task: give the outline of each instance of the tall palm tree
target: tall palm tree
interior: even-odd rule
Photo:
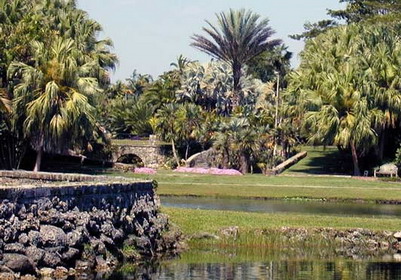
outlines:
[[[302,107],[306,112],[304,116],[304,126],[309,136],[309,141],[314,144],[329,145],[334,144],[351,151],[354,168],[354,175],[360,175],[359,157],[369,151],[377,142],[377,133],[375,129],[382,113],[374,99],[372,92],[366,85],[370,83],[369,72],[362,66],[367,54],[364,42],[368,37],[364,28],[352,25],[330,30],[307,43],[306,48],[302,54],[302,60],[300,68],[295,72],[291,74],[290,90],[297,93],[298,99],[298,106]],[[372,87],[376,88],[379,84],[375,83]]]
[[[260,16],[248,10],[243,9],[236,11],[231,9],[227,14],[223,12],[217,15],[217,26],[212,25],[209,21],[205,21],[209,26],[202,29],[210,38],[200,35],[193,35],[191,45],[215,58],[228,62],[232,66],[234,97],[234,106],[238,106],[241,100],[240,94],[241,88],[240,80],[244,66],[248,62],[254,57],[271,48],[280,44],[281,40],[270,40],[270,37],[275,33],[268,25],[268,19],[259,20]]]
[[[26,117],[23,126],[25,136],[31,140],[31,144],[37,153],[34,171],[40,170],[43,151],[58,151],[75,141],[74,137],[83,137],[82,133],[94,131],[96,122],[92,115],[94,110],[88,101],[88,96],[99,91],[97,79],[90,76],[90,63],[80,64],[80,59],[83,54],[76,48],[73,40],[56,37],[51,45],[47,46],[43,43],[35,41],[32,46],[35,51],[34,56],[35,62],[33,66],[19,62],[12,63],[9,68],[9,75],[19,81],[14,90],[16,112]]]

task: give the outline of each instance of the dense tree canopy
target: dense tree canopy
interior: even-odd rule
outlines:
[[[359,175],[359,167],[358,158],[367,153],[378,142],[380,147],[376,152],[377,156],[381,159],[383,155],[383,148],[386,130],[396,125],[399,121],[398,117],[401,111],[401,97],[400,93],[401,83],[399,72],[401,53],[401,43],[398,29],[394,29],[385,24],[377,25],[362,25],[352,24],[330,30],[307,42],[306,47],[301,56],[302,60],[300,68],[290,76],[290,88],[297,96],[297,104],[302,106],[305,113],[304,125],[311,143],[328,145],[335,144],[345,149],[351,149],[354,162],[354,174]]]
[[[341,3],[346,3],[345,9],[339,10],[328,10],[328,15],[333,19],[326,20],[322,20],[316,23],[307,23],[303,26],[305,30],[302,34],[292,35],[290,37],[297,40],[313,38],[329,29],[340,25],[345,22],[346,24],[357,23],[364,21],[374,24],[379,22],[386,23],[396,23],[401,21],[401,1],[397,0],[340,0]]]
[[[1,107],[4,113],[4,105],[11,104],[12,112],[6,120],[2,112],[3,131],[2,136],[8,135],[3,144],[13,146],[17,142],[28,141],[37,152],[36,171],[40,166],[42,151],[53,152],[71,148],[84,149],[97,135],[98,131],[91,104],[94,97],[109,85],[109,70],[114,68],[117,58],[110,52],[111,40],[98,40],[98,34],[102,29],[99,23],[89,18],[86,12],[77,9],[75,1],[18,0],[14,1],[2,0],[0,4],[0,23],[1,35],[0,51]],[[8,160],[9,164],[3,167],[13,168],[19,163]],[[15,157],[14,155],[2,153],[2,159]],[[10,147],[9,151],[15,151],[15,147]]]

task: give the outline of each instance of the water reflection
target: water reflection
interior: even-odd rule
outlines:
[[[155,266],[146,265],[137,267],[128,272],[118,272],[108,279],[167,279],[171,280],[192,279],[211,279],[232,280],[253,279],[286,280],[306,280],[315,279],[338,280],[388,280],[401,279],[401,264],[397,263],[375,262],[352,262],[339,260],[331,262],[317,261],[296,261],[233,263],[198,263],[194,264],[178,263],[172,263]]]
[[[268,253],[264,252],[260,254],[255,250],[234,249],[231,251],[226,249],[222,250],[214,248],[209,250],[199,249],[191,250],[183,254],[180,258],[156,264],[145,264],[137,266],[127,265],[112,275],[108,280],[125,279],[156,279],[175,280],[188,279],[192,280],[203,279],[221,279],[227,280],[253,279],[286,280],[308,280],[312,279],[339,280],[388,280],[401,279],[401,263],[397,262],[392,256],[388,255],[384,257],[373,259],[369,256],[359,256],[358,260],[335,256],[322,259],[317,256],[310,256],[303,258],[296,254],[289,256],[285,254],[280,256],[280,250]]]
[[[316,201],[301,201],[269,200],[242,199],[228,198],[214,198],[192,197],[161,197],[162,206],[171,207],[198,209],[223,210],[274,213],[286,212],[328,215],[365,216],[394,216],[401,217],[401,205],[393,205],[366,203],[328,203]]]

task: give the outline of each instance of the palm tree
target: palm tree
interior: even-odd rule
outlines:
[[[51,45],[47,46],[43,43],[35,41],[32,47],[35,51],[34,58],[36,63],[32,66],[19,62],[12,63],[9,68],[9,75],[19,81],[14,90],[16,111],[26,118],[23,124],[25,136],[30,139],[31,143],[37,154],[34,171],[40,170],[43,151],[60,151],[67,144],[74,142],[74,138],[82,137],[83,132],[88,131],[93,133],[96,122],[92,115],[94,108],[88,103],[88,96],[100,91],[96,78],[90,77],[90,63],[80,64],[80,59],[83,53],[76,49],[74,40],[56,37]],[[93,129],[82,129],[89,126]]]
[[[174,62],[170,63],[170,66],[175,67],[178,71],[180,75],[182,75],[186,67],[193,62],[181,54],[177,58],[177,62]]]
[[[11,101],[8,96],[7,91],[4,89],[0,89],[0,113],[10,113],[11,109]]]
[[[156,113],[151,122],[153,125],[153,130],[160,135],[162,139],[166,140],[171,142],[173,153],[174,158],[178,167],[180,164],[179,158],[176,149],[176,143],[181,137],[181,125],[177,123],[177,112],[179,112],[179,106],[175,103],[169,103],[161,107]]]
[[[280,44],[281,40],[269,40],[274,32],[268,25],[268,19],[259,21],[260,16],[251,11],[247,11],[243,9],[236,11],[231,9],[227,14],[223,12],[217,15],[217,26],[213,25],[207,20],[208,27],[202,28],[211,38],[200,35],[193,35],[191,45],[217,59],[222,60],[230,64],[232,68],[233,78],[234,100],[234,107],[238,106],[241,100],[240,95],[241,87],[240,80],[244,66],[248,62],[257,55]]]
[[[364,28],[351,25],[330,30],[307,43],[306,48],[302,54],[302,60],[300,68],[290,76],[290,91],[298,93],[297,104],[305,110],[304,121],[304,127],[307,132],[310,143],[328,145],[335,144],[342,148],[351,150],[354,168],[354,175],[360,176],[359,157],[368,152],[370,148],[376,144],[377,138],[376,126],[381,114],[380,110],[375,103],[373,96],[366,86],[370,82],[362,63],[367,55],[364,41],[367,37]]]

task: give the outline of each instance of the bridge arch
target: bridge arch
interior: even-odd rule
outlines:
[[[134,155],[142,160],[144,167],[157,167],[165,161],[165,156],[161,150],[160,146],[152,145],[147,146],[133,145],[113,145],[112,162],[118,162],[122,157],[127,156]]]
[[[116,162],[118,163],[131,164],[132,164],[137,167],[142,167],[144,166],[144,162],[142,158],[135,154],[124,154],[119,157]]]

